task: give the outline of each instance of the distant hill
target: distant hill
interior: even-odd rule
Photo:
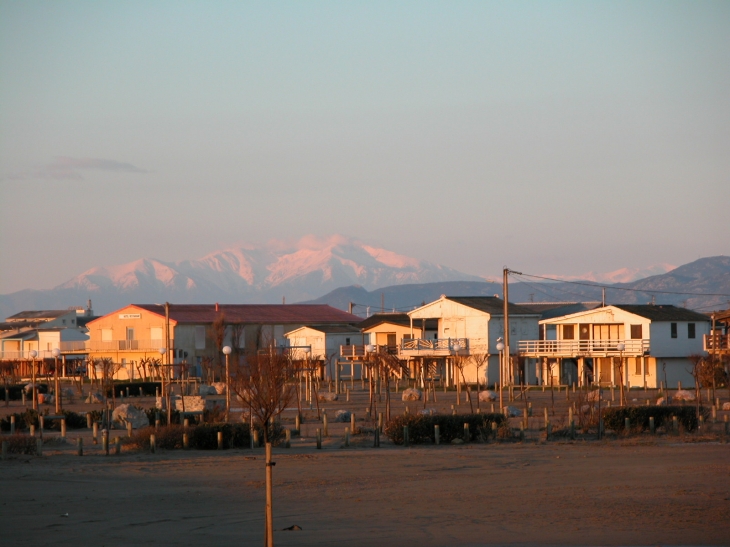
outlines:
[[[667,273],[653,276],[633,282],[607,285],[606,294],[607,303],[630,304],[654,302],[658,304],[672,304],[702,311],[717,309],[726,309],[730,307],[730,256],[718,256],[701,259],[679,267]],[[354,313],[364,316],[369,305],[371,314],[381,310],[381,298],[386,312],[393,309],[407,311],[422,304],[439,298],[442,293],[451,296],[474,296],[502,294],[502,284],[486,282],[439,282],[441,283],[409,284],[386,287],[370,291],[358,286],[342,287],[309,302],[324,303],[346,310],[350,301],[355,303]],[[588,281],[578,284],[566,282],[523,282],[510,280],[510,302],[586,301],[600,301],[602,297],[602,287]],[[718,293],[726,296],[693,296],[689,294],[665,294],[657,291],[700,293]]]

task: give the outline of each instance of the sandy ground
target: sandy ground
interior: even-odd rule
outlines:
[[[371,438],[353,437],[354,448],[341,449],[343,424],[332,424],[323,450],[315,450],[313,436],[317,424],[311,411],[291,449],[275,448],[274,488],[275,540],[277,545],[386,545],[451,546],[484,545],[730,545],[730,443],[697,441],[692,435],[651,437],[647,435],[602,441],[543,442],[539,430],[543,407],[552,405],[549,394],[535,393],[529,397],[535,408],[534,429],[527,443],[480,444],[402,448],[385,442],[380,450],[371,448]],[[17,456],[0,464],[0,545],[251,545],[263,544],[264,470],[263,449],[217,452],[177,451],[148,454],[125,449],[121,455],[106,456],[91,442],[90,431],[69,431],[69,444],[46,444],[43,457]],[[352,393],[352,401],[326,404],[330,417],[338,407],[357,411],[360,426],[368,394]],[[436,407],[449,412],[456,395],[441,394]],[[85,456],[75,456],[73,441],[79,435],[85,438]],[[558,423],[569,402],[565,400],[554,419]],[[300,526],[302,531],[281,531],[292,524]],[[393,412],[402,412],[404,403],[397,401]],[[421,404],[409,403],[412,412]],[[469,408],[462,402],[459,413]]]

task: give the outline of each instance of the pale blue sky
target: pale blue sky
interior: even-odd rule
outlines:
[[[0,292],[54,286],[90,267],[152,257],[167,260],[194,258],[233,244],[339,233],[477,275],[497,276],[503,264],[530,273],[575,274],[666,262],[677,265],[704,256],[730,253],[730,2],[262,2],[0,1]]]

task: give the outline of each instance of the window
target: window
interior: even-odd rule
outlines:
[[[350,343],[350,339],[349,337],[345,339],[345,345],[347,346],[351,345]]]
[[[642,373],[642,365],[641,358],[637,357],[635,359],[635,375],[641,375]]]
[[[640,325],[631,325],[630,327],[631,339],[641,339],[643,338],[642,333],[642,325],[638,324]]]
[[[150,332],[151,332],[150,336],[151,340],[154,340],[163,341],[164,337],[163,336],[163,328],[161,327],[151,327]]]
[[[195,326],[194,329],[195,345],[195,349],[205,349],[205,339],[206,337],[205,326]]]
[[[573,340],[574,338],[574,325],[563,325],[563,339],[568,340]]]
[[[676,339],[678,337],[677,332],[677,323],[673,322],[672,324],[671,322],[671,338],[675,338]]]
[[[688,323],[688,338],[693,339],[696,337],[696,327],[695,323]]]
[[[104,341],[112,341],[113,339],[113,330],[111,329],[101,329],[101,340]]]

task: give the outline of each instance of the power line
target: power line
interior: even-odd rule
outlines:
[[[520,275],[532,278],[541,279],[549,281],[579,285],[597,288],[604,288],[614,290],[619,290],[642,293],[653,294],[651,293],[662,294],[684,295],[699,296],[719,296],[730,297],[730,293],[708,293],[686,292],[669,291],[648,289],[636,289],[624,287],[620,287],[613,285],[604,285],[593,283],[574,281],[569,281],[542,276],[520,273]]]

